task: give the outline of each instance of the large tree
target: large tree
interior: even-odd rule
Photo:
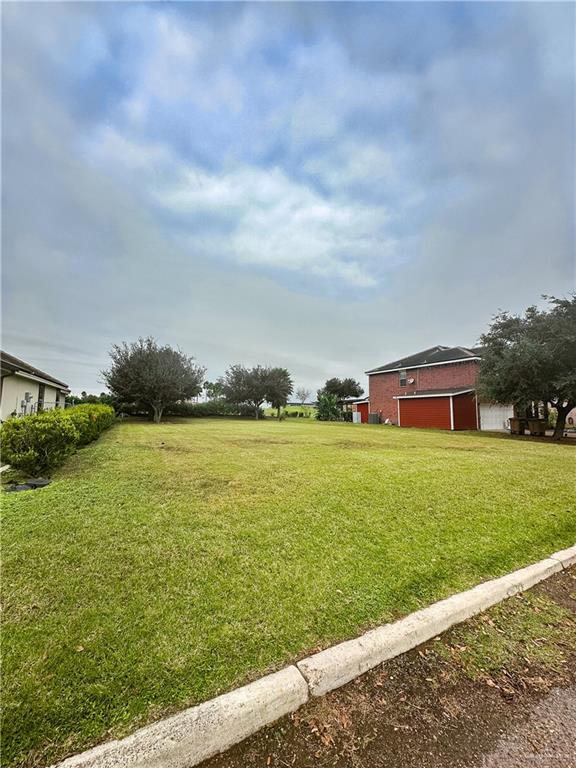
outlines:
[[[576,406],[576,295],[563,299],[545,297],[550,305],[548,310],[540,310],[534,306],[529,307],[523,315],[513,315],[507,312],[500,312],[494,319],[489,329],[481,338],[483,351],[478,384],[479,393],[492,402],[503,403],[512,403],[519,409],[526,409],[532,402],[541,402],[556,408],[557,416],[554,438],[562,437],[567,414]]]
[[[156,423],[160,422],[164,408],[181,400],[186,400],[200,393],[205,369],[195,364],[193,358],[167,345],[161,346],[151,337],[133,342],[114,345],[110,352],[111,367],[102,373],[106,383],[113,396],[122,401],[140,403],[149,408]]]
[[[266,396],[266,400],[276,409],[278,418],[280,418],[281,407],[286,406],[289,397],[293,391],[293,381],[287,369],[279,367],[273,367],[268,370],[268,387]]]
[[[225,399],[230,403],[237,405],[243,404],[251,406],[254,410],[255,418],[259,418],[261,406],[267,401],[269,382],[269,373],[270,369],[259,365],[249,369],[241,365],[231,365],[221,380]]]
[[[226,372],[221,381],[224,397],[228,402],[238,405],[242,404],[250,406],[254,409],[255,418],[259,418],[261,407],[266,401],[279,410],[286,402],[293,389],[292,379],[288,371],[283,368],[264,366],[258,365],[252,368],[247,368],[241,365],[233,365]]]
[[[351,378],[340,379],[335,377],[326,381],[323,388],[317,392],[319,396],[321,393],[335,395],[337,399],[342,400],[351,397],[358,398],[362,396],[364,391],[359,382]]]

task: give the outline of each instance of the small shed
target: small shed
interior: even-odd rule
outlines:
[[[400,395],[394,398],[397,402],[398,426],[405,427],[435,428],[449,430],[475,430],[479,428],[477,403],[474,389],[453,389],[427,390],[416,391],[410,394]]]
[[[368,423],[369,405],[369,398],[348,398],[339,402],[344,412],[352,412],[353,416],[353,421],[357,423]]]

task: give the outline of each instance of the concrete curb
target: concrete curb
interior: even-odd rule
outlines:
[[[575,564],[576,564],[576,544],[575,546],[556,552],[550,556],[552,559],[557,560],[561,563],[563,568],[567,568]]]
[[[138,730],[124,739],[105,743],[85,752],[67,759],[58,765],[62,768],[113,768],[138,766],[138,768],[189,768],[239,742],[268,724],[296,710],[309,699],[308,685],[294,665],[245,686]]]
[[[382,626],[368,632],[360,637],[334,646],[298,662],[297,666],[307,681],[312,696],[320,696],[343,685],[386,660],[401,654],[440,634],[455,624],[459,623],[483,611],[504,599],[527,589],[553,574],[562,570],[562,564],[557,560],[549,558],[500,578],[483,583],[465,592],[457,594],[414,613],[394,623]]]
[[[393,623],[376,628],[355,639],[344,642],[306,658],[297,663],[247,685],[140,729],[124,739],[108,742],[58,763],[54,768],[189,768],[243,740],[274,721],[295,711],[313,696],[320,696],[348,682],[384,661],[407,651],[440,634],[450,627],[479,613],[508,597],[525,590],[576,562],[576,546],[555,553],[546,559],[443,600]]]

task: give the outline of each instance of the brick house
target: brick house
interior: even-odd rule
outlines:
[[[452,430],[463,429],[476,429],[499,430],[506,429],[508,418],[513,415],[513,406],[479,403],[475,391],[482,349],[478,348],[436,346],[368,371],[370,412],[380,414],[380,420],[403,426],[428,427]]]

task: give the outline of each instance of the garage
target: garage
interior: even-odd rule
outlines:
[[[480,429],[490,431],[499,431],[508,430],[509,426],[508,420],[514,415],[514,410],[512,405],[504,405],[480,403],[479,407],[480,423]]]
[[[478,419],[475,393],[473,389],[444,389],[442,390],[426,390],[396,397],[398,416],[398,426],[405,427],[434,428],[449,430],[478,430]]]

